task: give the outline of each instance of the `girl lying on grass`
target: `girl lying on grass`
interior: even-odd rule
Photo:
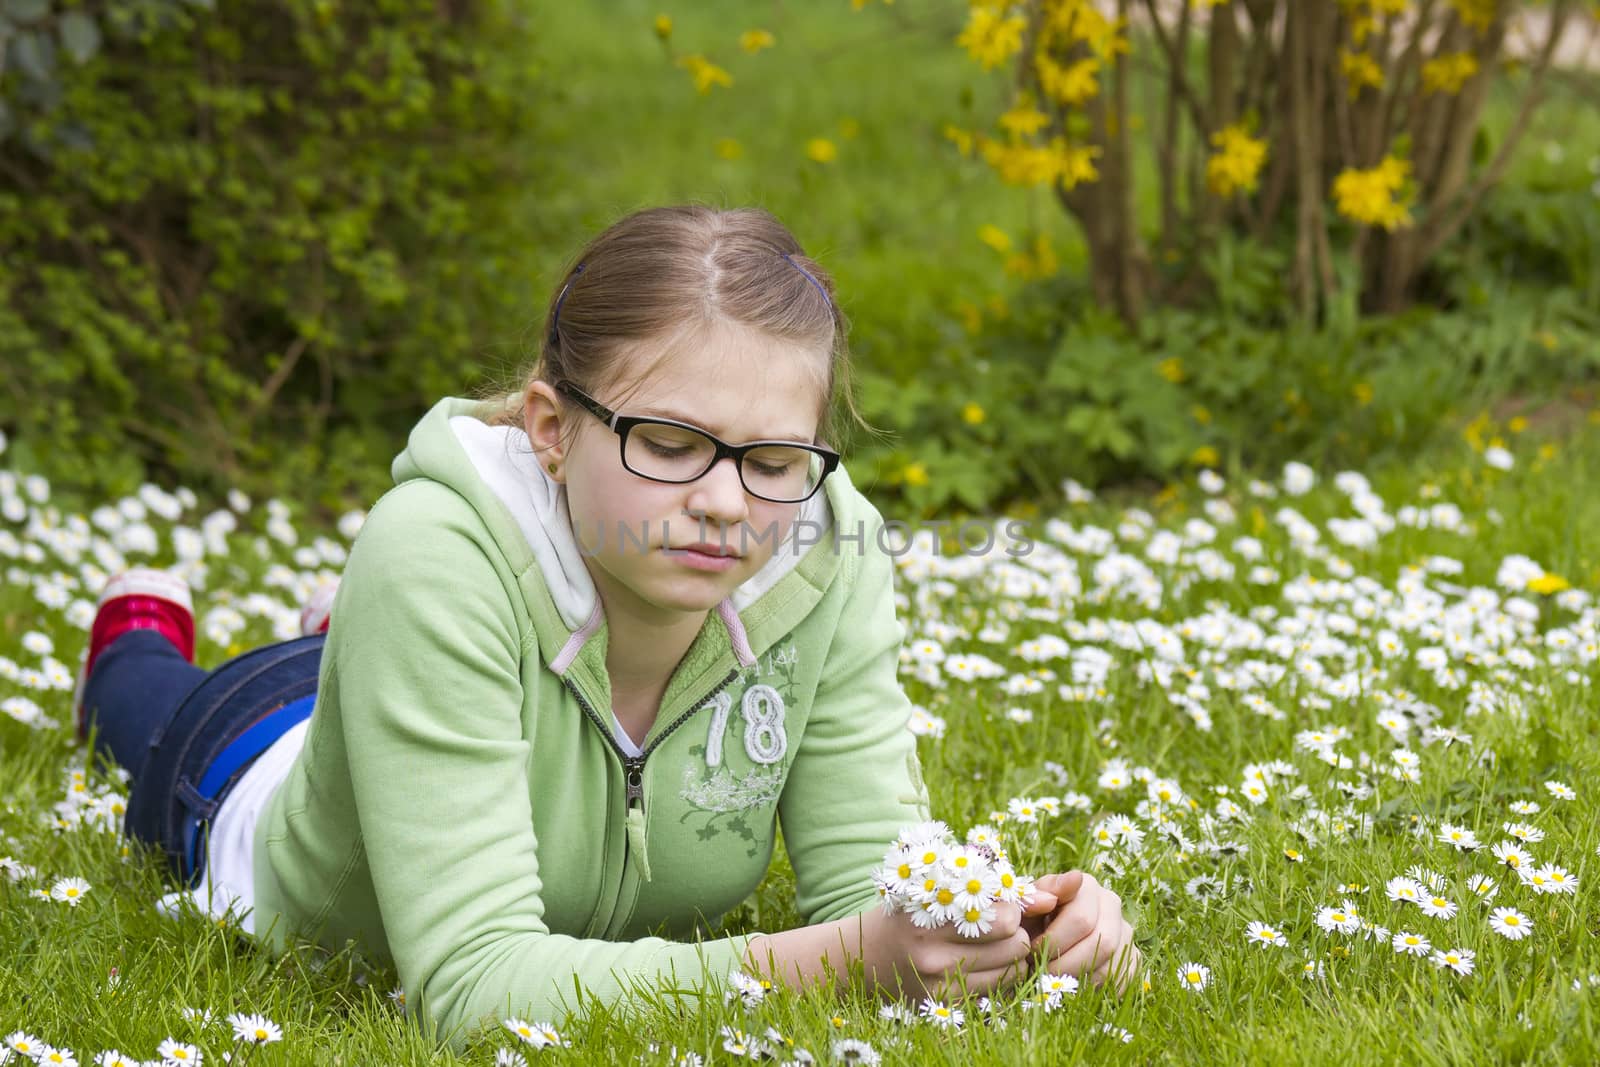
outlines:
[[[183,583],[161,572],[133,571],[108,584],[92,632],[79,708],[79,728],[134,775],[127,832],[162,848],[199,902],[276,947],[299,935],[336,947],[350,940],[396,965],[410,1010],[454,1044],[497,1016],[558,1017],[574,987],[612,1004],[661,979],[679,989],[742,969],[784,984],[846,981],[853,964],[886,997],[997,991],[1037,968],[1123,984],[1139,963],[1117,896],[1079,872],[1040,877],[1026,906],[1003,903],[976,939],[880,909],[872,876],[899,830],[930,815],[896,667],[903,629],[895,616],[891,559],[878,541],[879,513],[851,483],[831,448],[849,408],[845,330],[829,277],[765,211],[680,207],[639,211],[590,242],[553,296],[540,357],[519,393],[496,401],[442,400],[419,422],[392,468],[396,484],[370,511],[331,605],[308,604],[303,638],[252,650],[209,672],[194,666],[192,604]],[[765,873],[779,824],[795,874],[801,929],[702,940],[711,921],[749,896]]]

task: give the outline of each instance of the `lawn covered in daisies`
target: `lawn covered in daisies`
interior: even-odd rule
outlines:
[[[936,813],[969,856],[995,854],[1020,877],[1083,867],[1116,890],[1139,932],[1144,979],[1121,999],[1062,979],[1028,981],[1006,996],[883,1007],[868,997],[774,991],[734,974],[689,1017],[648,1008],[636,1019],[510,1020],[456,1057],[435,1051],[405,1019],[393,972],[353,951],[268,957],[226,927],[162,903],[173,888],[157,865],[117,836],[127,786],[113,768],[89,767],[69,728],[72,682],[100,583],[127,562],[170,564],[195,586],[202,664],[296,631],[300,602],[317,582],[336,575],[362,513],[314,529],[282,501],[202,503],[184,488],[147,486],[134,497],[76,508],[0,456],[0,1031],[0,1062],[79,1063],[534,1063],[725,1063],[746,1058],[849,1063],[1282,1062],[1406,1063],[1594,1058],[1600,977],[1592,887],[1598,845],[1595,663],[1600,654],[1600,503],[1592,497],[1600,435],[1549,448],[1434,455],[1408,470],[1321,472],[1293,464],[1269,482],[1209,474],[1154,498],[1106,502],[1070,486],[1072,503],[1056,516],[1018,516],[1028,534],[978,557],[918,545],[901,556],[902,670]],[[895,907],[958,882],[940,861],[907,872],[913,852],[885,841],[886,868],[875,876]],[[781,858],[759,892],[726,920],[731,931],[793,924],[792,876]],[[945,828],[907,828],[925,841]]]

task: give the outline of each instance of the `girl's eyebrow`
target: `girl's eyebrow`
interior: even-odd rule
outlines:
[[[705,430],[715,436],[723,436],[720,432],[707,427],[698,420],[687,416],[679,412],[652,406],[638,408],[639,415],[664,418],[683,423]],[[801,444],[812,444],[812,436],[780,433],[763,436],[759,440],[775,440],[790,441]]]

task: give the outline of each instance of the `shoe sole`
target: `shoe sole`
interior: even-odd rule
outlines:
[[[96,612],[111,601],[126,596],[149,596],[168,600],[180,605],[192,616],[194,611],[191,591],[184,580],[167,572],[149,568],[133,568],[110,579],[102,590],[97,602]],[[87,682],[88,650],[87,645],[80,661],[74,688],[73,705],[75,726],[79,737],[83,737],[82,701]]]

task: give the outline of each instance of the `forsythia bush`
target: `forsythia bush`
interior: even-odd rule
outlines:
[[[1321,311],[1340,284],[1337,258],[1350,257],[1367,310],[1397,310],[1417,297],[1429,265],[1501,178],[1537,104],[1555,47],[1578,6],[1574,0],[1552,0],[1542,34],[1511,68],[1513,31],[1522,5],[1500,0],[973,0],[968,22],[956,41],[980,67],[1007,79],[1013,102],[990,131],[947,126],[946,134],[965,155],[978,154],[1009,184],[1049,187],[1084,232],[1098,301],[1133,321],[1151,304],[1180,298],[1196,285],[1195,266],[1223,233],[1285,244],[1290,251],[1290,289],[1302,314]],[[1154,256],[1135,217],[1135,139],[1153,130],[1161,215]],[[1474,152],[1489,94],[1496,81],[1510,82],[1522,97],[1514,124],[1488,153]],[[1158,113],[1133,110],[1134,78],[1156,78],[1164,104]]]

